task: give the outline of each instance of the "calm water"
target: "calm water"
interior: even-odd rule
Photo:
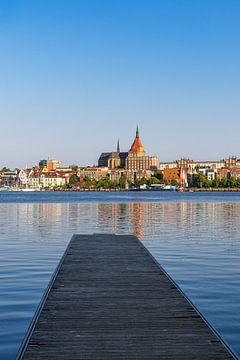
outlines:
[[[199,194],[195,193],[163,193],[126,192],[118,193],[0,193],[0,359],[14,359],[17,351],[48,282],[73,233],[113,232],[121,234],[127,233],[134,234],[142,241],[192,301],[238,355],[240,354],[240,194],[236,193]]]

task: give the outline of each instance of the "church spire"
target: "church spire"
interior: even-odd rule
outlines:
[[[120,147],[119,140],[118,138],[117,145],[117,153],[120,153]]]
[[[129,153],[134,154],[137,156],[143,156],[145,155],[145,151],[141,142],[139,135],[139,130],[137,125],[136,134],[136,135],[133,143],[130,150],[129,149]]]
[[[139,138],[139,130],[137,125],[136,132],[136,137]]]

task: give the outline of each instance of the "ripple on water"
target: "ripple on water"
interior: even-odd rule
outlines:
[[[0,196],[0,251],[1,255],[0,270],[0,358],[8,360],[13,359],[50,278],[73,233],[115,232],[120,234],[133,233],[142,241],[208,320],[239,355],[240,353],[239,341],[240,327],[240,271],[239,267],[240,253],[240,194],[213,195],[199,194],[145,194],[141,193],[85,194],[62,194],[35,194]]]

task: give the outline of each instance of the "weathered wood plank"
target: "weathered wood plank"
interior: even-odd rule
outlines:
[[[29,336],[19,354],[18,358],[26,360],[59,359],[77,360],[86,359],[93,360],[104,359],[182,359],[186,360],[201,359],[218,360],[235,358],[168,277],[139,241],[133,236],[118,236],[109,234],[76,235],[72,238],[61,264]]]

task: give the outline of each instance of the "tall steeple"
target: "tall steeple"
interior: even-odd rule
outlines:
[[[118,138],[117,145],[117,153],[120,153],[120,147],[119,140]]]
[[[145,151],[141,142],[139,135],[139,130],[137,125],[136,134],[136,135],[133,143],[130,150],[129,149],[129,153],[136,156],[140,156],[140,157],[145,155]]]
[[[139,130],[137,125],[136,132],[136,138],[139,138]]]

